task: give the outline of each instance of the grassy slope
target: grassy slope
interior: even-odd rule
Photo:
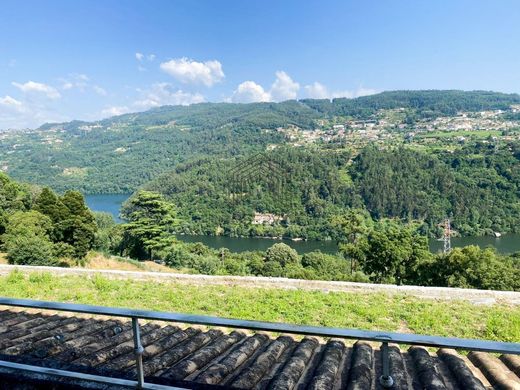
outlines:
[[[475,306],[469,303],[459,301],[447,302],[371,293],[371,294],[268,289],[255,289],[231,286],[189,286],[168,282],[148,282],[117,280],[110,280],[103,277],[88,279],[80,277],[61,277],[44,274],[25,275],[14,270],[10,275],[0,277],[0,296],[50,300],[123,307],[213,315],[237,318],[285,322],[290,323],[420,333],[447,336],[489,339],[520,342],[520,308],[503,305],[486,306]]]

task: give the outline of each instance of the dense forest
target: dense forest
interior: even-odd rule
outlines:
[[[407,223],[394,219],[373,220],[367,213],[354,209],[339,211],[334,218],[340,244],[338,254],[330,255],[315,251],[301,255],[284,243],[276,243],[265,252],[232,253],[225,248],[214,250],[199,243],[187,244],[177,241],[174,233],[183,223],[178,207],[159,193],[141,190],[132,197],[126,207],[126,223],[116,225],[109,214],[93,213],[85,206],[81,193],[70,191],[59,197],[51,189],[17,183],[0,173],[0,252],[5,252],[8,263],[20,265],[73,266],[86,264],[88,251],[94,250],[134,259],[160,261],[178,271],[214,275],[249,275],[320,280],[334,280],[458,287],[504,290],[520,290],[520,255],[500,256],[491,249],[482,250],[477,247],[458,248],[447,254],[430,254],[426,239],[417,223]]]
[[[394,218],[409,222],[416,221],[425,235],[438,236],[439,224],[446,218],[451,218],[455,230],[462,235],[483,235],[495,232],[518,232],[520,224],[520,144],[511,144],[501,148],[485,143],[475,143],[455,151],[435,153],[413,150],[404,146],[395,148],[377,148],[369,145],[353,158],[347,151],[294,148],[279,148],[263,154],[260,162],[253,159],[255,171],[246,171],[247,177],[236,177],[236,173],[250,166],[251,158],[223,159],[201,159],[178,165],[176,169],[157,178],[143,187],[148,190],[159,192],[178,207],[183,223],[176,228],[178,232],[193,234],[220,234],[232,236],[267,236],[312,239],[339,239],[340,234],[334,222],[336,214],[352,209],[368,212],[373,219]],[[281,218],[273,223],[253,223],[255,213],[273,214]]]
[[[512,104],[520,104],[520,95],[480,91],[469,92],[457,91],[392,91],[354,99],[314,100],[289,101],[278,103],[233,104],[229,103],[204,103],[187,106],[166,106],[139,113],[127,114],[95,122],[74,121],[60,124],[47,124],[34,131],[3,134],[0,144],[0,161],[12,177],[27,182],[48,186],[59,193],[72,188],[87,193],[129,193],[162,173],[168,172],[179,164],[206,157],[231,158],[244,156],[263,151],[271,145],[285,145],[288,141],[283,133],[277,131],[278,127],[296,126],[302,129],[315,129],[320,121],[341,118],[371,119],[378,109],[404,108],[410,118],[423,117],[431,118],[441,115],[452,115],[459,111],[474,111],[498,109],[506,109]]]

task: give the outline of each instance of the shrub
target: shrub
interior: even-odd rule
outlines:
[[[54,256],[54,245],[48,240],[39,236],[21,236],[14,239],[12,239],[6,244],[7,250],[7,257],[9,264],[29,265],[54,266],[58,264]]]
[[[299,256],[296,250],[283,243],[277,243],[267,249],[265,256],[266,262],[275,262],[279,264],[282,268],[289,264],[295,264],[299,263]]]

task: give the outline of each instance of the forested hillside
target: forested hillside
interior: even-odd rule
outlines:
[[[447,91],[437,90],[428,90],[426,91],[389,91],[374,95],[360,97],[355,99],[338,98],[331,101],[325,100],[306,99],[301,102],[322,113],[330,115],[348,115],[363,118],[373,114],[380,109],[394,109],[398,108],[413,109],[420,117],[435,117],[443,115],[454,115],[460,111],[476,112],[485,110],[508,109],[510,104],[520,104],[520,94],[506,94],[484,91],[465,91],[451,90]]]
[[[60,124],[47,124],[33,131],[0,134],[0,167],[11,176],[22,181],[47,185],[60,192],[70,189],[76,189],[88,193],[125,193],[133,191],[146,182],[174,168],[180,163],[207,157],[226,158],[249,155],[266,149],[271,145],[293,144],[291,137],[277,129],[295,127],[305,130],[323,128],[325,132],[335,123],[342,123],[350,119],[373,119],[378,110],[404,109],[399,115],[411,122],[415,118],[432,118],[442,115],[453,115],[459,111],[474,112],[484,110],[507,109],[513,104],[520,104],[520,96],[490,92],[436,91],[395,91],[351,99],[289,101],[280,103],[233,104],[229,103],[205,103],[188,106],[166,106],[141,113],[127,114],[95,122],[74,121]],[[514,118],[515,113],[508,113],[509,118]]]
[[[264,154],[264,158],[276,164],[276,168],[254,177],[244,188],[236,189],[235,171],[248,164],[248,159],[203,159],[180,165],[170,173],[164,174],[143,187],[163,194],[177,206],[183,223],[178,229],[183,232],[194,234],[221,234],[233,236],[281,236],[293,238],[339,239],[342,233],[335,221],[336,216],[350,209],[356,209],[360,214],[367,213],[374,219],[398,218],[404,221],[419,221],[423,233],[433,236],[439,235],[439,224],[447,217],[452,218],[454,229],[463,235],[481,235],[496,232],[518,232],[520,224],[520,144],[513,144],[498,149],[485,143],[477,143],[453,152],[423,152],[404,147],[392,148],[365,147],[354,159],[347,151],[294,148],[280,148]],[[253,223],[255,213],[273,214],[281,218],[273,223]],[[272,189],[273,180],[280,181],[280,188]]]

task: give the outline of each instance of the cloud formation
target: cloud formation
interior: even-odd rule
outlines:
[[[277,71],[275,80],[268,91],[267,91],[260,85],[253,81],[246,81],[240,84],[233,93],[230,99],[232,102],[243,103],[259,102],[278,101],[283,101],[297,98],[300,87],[299,83],[295,82],[285,71]]]
[[[93,88],[94,92],[101,96],[107,96],[108,93],[107,92],[105,89],[97,85],[95,85],[91,88]]]
[[[6,108],[12,109],[18,111],[22,111],[23,109],[23,103],[15,99],[8,95],[4,96],[6,97],[0,98],[0,105]]]
[[[61,97],[61,94],[53,87],[45,84],[32,81],[29,81],[23,84],[15,82],[12,82],[12,85],[16,87],[25,93],[34,93],[43,94],[50,99],[57,99]]]
[[[295,82],[291,78],[286,72],[282,71],[276,71],[276,80],[272,85],[270,91],[271,100],[276,101],[283,101],[287,100],[296,99],[299,91],[300,87],[299,83]]]
[[[63,83],[61,87],[64,90],[68,90],[77,89],[81,91],[82,92],[84,92],[86,87],[88,86],[89,77],[87,75],[83,74],[71,74],[66,78],[60,79]]]
[[[317,99],[326,99],[330,98],[330,94],[326,87],[322,84],[318,82],[314,82],[314,83],[310,85],[307,85],[303,88],[305,89],[306,97]]]
[[[174,88],[170,83],[156,83],[152,85],[150,89],[144,91],[140,91],[142,95],[140,99],[134,102],[134,106],[140,109],[144,109],[162,106],[163,105],[187,105],[204,102],[205,101],[204,96],[199,93],[192,93],[183,91],[183,90]]]
[[[378,93],[378,91],[374,89],[369,88],[365,88],[361,86],[354,90],[329,91],[327,87],[317,81],[312,84],[304,86],[305,93],[305,97],[309,98],[318,99],[330,99],[343,97],[348,98],[354,98],[362,96],[366,96]]]
[[[19,129],[38,126],[46,122],[55,122],[69,120],[67,117],[55,111],[49,103],[49,99],[45,96],[40,99],[36,98],[24,99],[19,100],[8,95],[0,98],[0,128],[4,129],[13,128]]]
[[[246,81],[241,83],[233,93],[231,100],[232,102],[239,103],[265,102],[270,101],[271,97],[269,93],[265,91],[263,87],[253,81]]]
[[[160,69],[182,83],[201,84],[210,87],[226,78],[221,64],[218,60],[213,60],[204,62],[200,62],[184,57],[178,59],[174,59],[160,64]]]
[[[126,106],[111,106],[113,107],[108,107],[102,110],[101,112],[102,116],[107,117],[116,116],[124,114],[130,112],[130,109]]]

